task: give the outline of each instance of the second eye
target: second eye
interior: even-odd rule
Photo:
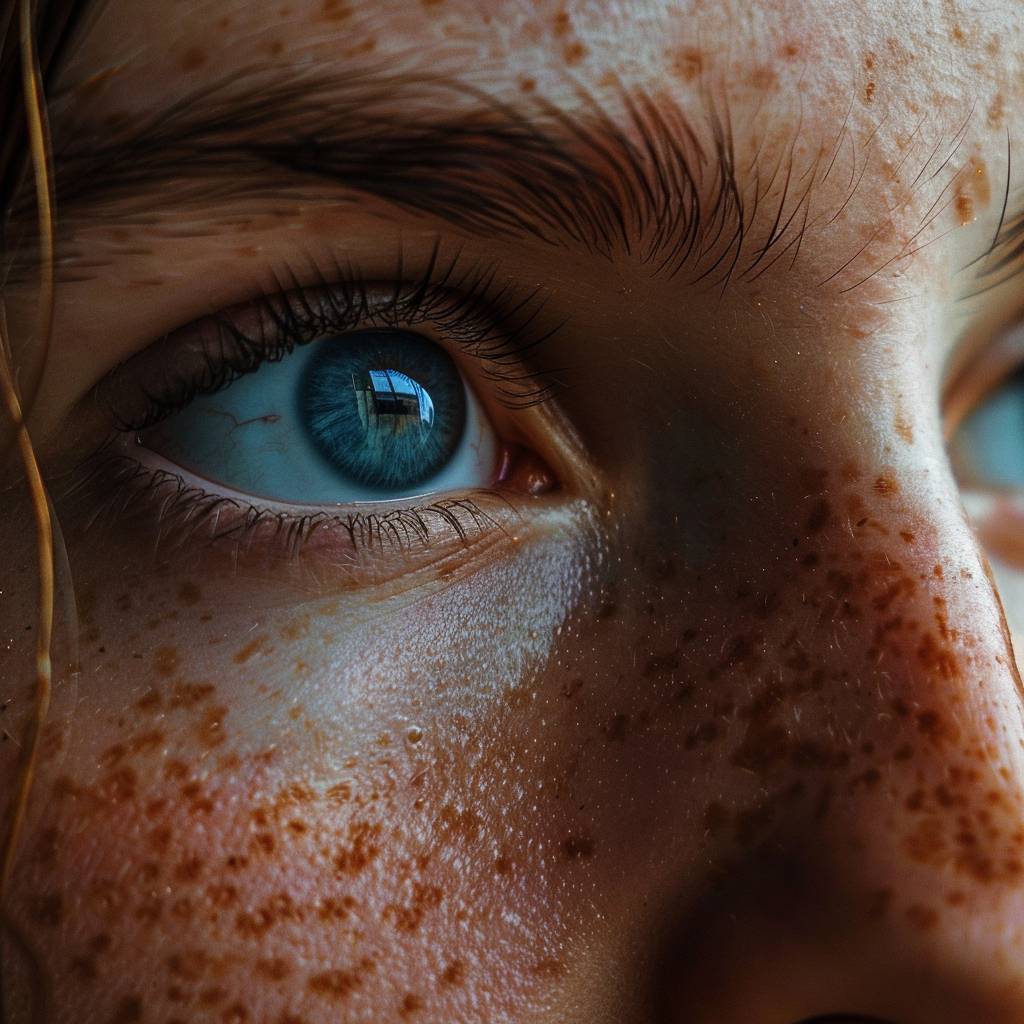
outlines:
[[[488,487],[495,481],[499,444],[480,404],[447,351],[424,336],[410,331],[369,329],[320,339],[241,377],[216,393],[197,396],[184,408],[139,434],[139,443],[178,467],[240,495],[303,505],[342,504],[410,498],[425,494]]]

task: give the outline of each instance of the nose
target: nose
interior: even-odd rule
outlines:
[[[838,444],[826,469],[795,474],[776,526],[786,542],[785,593],[765,628],[764,657],[746,671],[747,696],[731,723],[730,771],[748,781],[749,800],[740,808],[719,808],[708,830],[724,837],[700,895],[684,900],[658,950],[657,1020],[666,1024],[787,1024],[853,1021],[899,1024],[1020,1024],[1024,1019],[1024,776],[1020,682],[998,596],[939,451],[921,453],[895,469]]]

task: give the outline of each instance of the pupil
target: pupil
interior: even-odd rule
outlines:
[[[419,335],[406,331],[364,331],[319,341],[299,389],[299,418],[316,448],[336,472],[352,482],[387,490],[402,490],[421,485],[442,470],[457,451],[465,428],[466,400],[463,381],[453,361],[443,349]]]

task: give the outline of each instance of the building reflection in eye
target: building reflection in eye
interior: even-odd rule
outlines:
[[[434,404],[430,396],[420,384],[401,371],[390,369],[368,371],[361,381],[353,374],[352,383],[361,422],[367,435],[388,433],[394,436],[407,436],[411,431],[421,440],[425,439],[433,425],[435,416]]]

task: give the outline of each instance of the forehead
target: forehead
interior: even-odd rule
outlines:
[[[812,122],[854,105],[876,114],[898,104],[936,113],[963,100],[966,81],[988,93],[986,79],[1009,100],[1019,87],[1020,19],[1016,0],[982,4],[915,0],[897,5],[865,0],[753,0],[707,3],[702,0],[397,0],[187,0],[107,0],[64,76],[69,87],[87,82],[92,95],[107,93],[108,102],[130,108],[179,91],[184,93],[250,66],[316,64],[341,71],[382,65],[409,71],[454,75],[493,94],[538,91],[566,105],[616,87],[639,85],[685,98],[712,86],[756,110],[778,96],[800,107],[800,116]]]

